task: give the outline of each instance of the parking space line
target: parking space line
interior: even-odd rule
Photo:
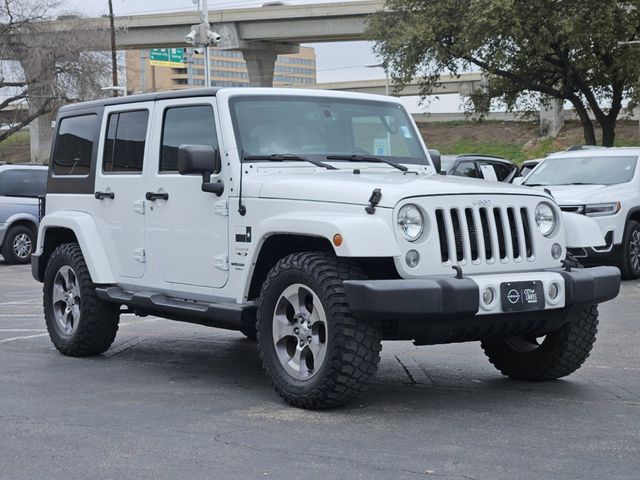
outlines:
[[[25,336],[13,337],[5,339],[0,340],[0,344],[3,344],[8,343],[14,341],[28,339],[42,337],[48,336],[48,333],[45,333],[41,334]]]
[[[16,317],[25,318],[40,318],[44,315],[41,313],[39,314],[0,314],[0,318],[12,318]]]
[[[44,329],[0,329],[0,333],[8,333],[8,332],[13,333],[17,333],[36,332],[45,332],[48,330]]]
[[[6,302],[0,302],[0,305],[33,305],[40,302],[41,301],[40,297],[35,299],[28,299],[16,301]]]

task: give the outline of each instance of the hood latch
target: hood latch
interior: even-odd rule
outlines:
[[[380,201],[382,196],[381,189],[379,188],[375,188],[377,189],[374,189],[369,199],[370,206],[365,207],[365,211],[372,216],[375,212],[375,210],[376,204],[377,206]]]

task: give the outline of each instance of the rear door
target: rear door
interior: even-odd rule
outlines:
[[[157,102],[153,136],[154,142],[147,175],[147,191],[153,200],[147,201],[146,230],[148,257],[162,284],[156,286],[164,289],[188,291],[190,286],[220,288],[226,284],[228,275],[228,214],[223,206],[224,198],[201,190],[202,175],[180,175],[178,171],[178,150],[181,145],[210,145],[220,150],[216,103],[215,97],[166,100]],[[223,172],[214,172],[210,180],[214,182]]]
[[[144,275],[146,262],[144,216],[145,171],[148,153],[149,120],[152,116],[154,105],[153,101],[131,105],[119,105],[106,108],[101,133],[96,171],[95,190],[95,198],[93,202],[93,211],[113,269],[118,277],[139,278]]]

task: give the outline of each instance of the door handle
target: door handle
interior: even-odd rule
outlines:
[[[105,198],[114,199],[115,197],[115,193],[113,192],[106,192],[98,191],[96,192],[95,193],[95,198],[99,200],[104,200]]]
[[[147,201],[165,200],[165,201],[169,199],[169,194],[165,192],[159,193],[161,192],[147,192],[145,197]]]

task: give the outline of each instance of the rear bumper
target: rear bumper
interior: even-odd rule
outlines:
[[[479,317],[499,315],[517,317],[523,313],[504,314],[501,310],[481,311],[481,285],[485,285],[483,276],[459,279],[448,277],[435,277],[420,279],[376,280],[357,280],[344,282],[345,293],[351,309],[358,317],[384,320],[401,321],[427,321],[444,317]],[[620,286],[620,271],[614,267],[596,267],[567,271],[560,268],[520,275],[528,276],[533,280],[539,278],[541,273],[551,273],[564,281],[564,302],[553,306],[547,305],[544,309],[537,312],[562,309],[577,304],[597,304],[614,298],[618,295]],[[505,282],[514,281],[514,274],[505,274],[500,280]],[[490,277],[495,282],[496,275]]]

